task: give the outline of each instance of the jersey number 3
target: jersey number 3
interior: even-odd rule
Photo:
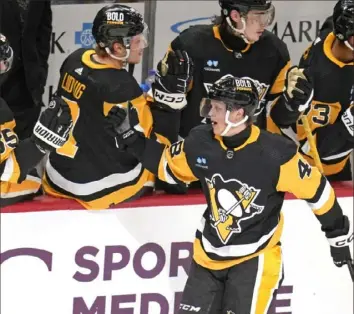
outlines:
[[[303,179],[307,176],[308,177],[310,177],[312,170],[310,165],[306,162],[301,159],[299,159],[298,164],[299,175],[301,179]]]

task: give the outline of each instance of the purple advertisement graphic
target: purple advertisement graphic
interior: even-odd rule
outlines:
[[[111,281],[113,273],[125,269],[130,263],[133,267],[135,275],[144,280],[156,278],[167,267],[169,267],[168,274],[170,278],[179,276],[184,273],[188,274],[192,253],[193,243],[189,242],[172,242],[169,253],[160,245],[156,243],[146,243],[139,247],[133,255],[131,251],[127,246],[122,245],[106,246],[103,248],[98,248],[94,246],[84,246],[78,249],[74,257],[75,266],[85,269],[85,274],[78,270],[72,274],[67,275],[77,282],[88,283],[96,280]],[[140,294],[110,295],[109,296],[99,295],[95,298],[93,302],[86,302],[83,296],[73,296],[72,314],[136,314],[137,302],[140,309],[140,314],[177,314],[182,294],[182,290],[174,293],[174,301],[167,301],[171,299],[159,293],[153,292]],[[47,271],[51,272],[54,257],[52,252],[36,248],[19,248],[5,251],[0,254],[0,260],[1,264],[6,261],[8,263],[11,258],[22,256],[30,256],[36,258],[47,267]],[[281,311],[283,314],[291,314],[291,312],[284,312],[285,308],[290,308],[291,304],[291,297],[293,290],[293,286],[282,286],[275,291],[273,299],[267,314],[275,314]],[[142,261],[145,254],[147,253],[156,255],[156,261],[153,267],[149,269],[145,269]],[[103,260],[99,262],[94,259],[101,250],[104,250],[104,256]],[[161,310],[157,313],[149,310],[151,304],[157,305]],[[183,251],[187,251],[189,255],[183,254],[186,257],[181,257]],[[103,278],[98,278],[101,272]]]
[[[30,256],[35,257],[42,261],[47,267],[48,271],[52,271],[52,265],[53,255],[52,253],[48,251],[35,248],[17,248],[19,249],[14,249],[6,251],[2,253],[0,253],[0,264],[11,258],[19,256]]]

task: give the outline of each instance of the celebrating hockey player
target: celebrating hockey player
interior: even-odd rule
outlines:
[[[170,146],[166,146],[153,140],[144,138],[128,126],[127,113],[123,108],[115,113],[118,127],[119,141],[129,146],[129,151],[141,159],[144,166],[164,180],[171,183],[188,182],[200,179],[208,206],[202,218],[201,224],[196,233],[193,260],[183,295],[179,313],[188,313],[191,306],[201,309],[197,313],[204,314],[234,313],[239,314],[267,314],[274,289],[277,288],[282,277],[282,258],[280,242],[283,225],[283,216],[281,212],[285,192],[289,192],[306,201],[319,221],[328,240],[332,257],[335,265],[340,266],[351,262],[349,244],[353,238],[348,219],[342,212],[332,187],[316,167],[311,167],[308,163],[297,151],[296,145],[283,137],[260,129],[251,122],[259,101],[257,88],[251,79],[234,77],[227,75],[216,82],[210,89],[207,97],[202,100],[200,108],[201,117],[208,117],[211,121],[211,125],[202,125],[194,128],[186,138]],[[129,113],[135,109],[130,108]]]
[[[19,142],[17,136],[14,132],[15,123],[13,114],[4,99],[0,98],[0,191],[0,207],[6,206],[21,201],[28,200],[34,196],[39,192],[41,185],[41,181],[37,173],[34,168],[41,160],[45,156],[46,152],[50,152],[60,147],[66,142],[71,125],[71,118],[69,108],[65,102],[58,97],[54,97],[39,118],[33,131],[33,135],[29,138]],[[3,34],[0,34],[0,80],[11,68],[13,57],[13,51],[6,38]]]
[[[177,140],[177,131],[172,128],[175,113],[185,105],[185,92],[191,78],[189,74],[192,65],[186,53],[177,51],[168,55],[167,64],[171,64],[168,73],[160,78],[159,86],[165,86],[169,89],[160,98],[150,106],[147,102],[136,80],[126,69],[126,65],[140,63],[144,49],[147,45],[147,27],[141,14],[129,6],[114,4],[103,7],[97,14],[93,23],[92,33],[97,43],[96,49],[79,49],[68,56],[61,68],[57,93],[65,99],[71,110],[74,125],[67,144],[49,157],[43,181],[45,192],[53,196],[75,199],[87,208],[104,209],[116,204],[138,197],[153,186],[154,177],[149,171],[145,170],[136,158],[122,150],[110,135],[112,131],[104,118],[113,107],[133,104],[136,109],[130,123],[147,136],[157,138],[162,142],[167,143]],[[170,99],[174,99],[173,105]]]
[[[260,101],[254,116],[258,116],[257,125],[262,128],[266,127],[266,118],[265,106],[267,102],[276,99],[283,91],[286,73],[290,67],[290,57],[286,44],[274,34],[265,29],[274,19],[275,10],[270,0],[219,0],[222,15],[215,19],[214,25],[195,25],[185,30],[172,41],[168,50],[185,50],[195,63],[195,71],[193,77],[193,83],[189,87],[187,98],[188,104],[181,113],[180,137],[186,137],[191,129],[199,124],[204,119],[199,116],[199,105],[202,98],[206,96],[209,88],[216,80],[227,74],[231,74],[240,77],[246,77],[252,80],[258,89]],[[293,76],[294,82],[301,91],[306,87],[306,81],[303,77]],[[304,96],[309,96],[305,89]]]
[[[324,173],[330,180],[351,180],[350,161],[350,154],[353,150],[354,144],[354,50],[354,0],[339,0],[333,9],[333,29],[324,26],[320,35],[304,53],[300,62],[300,67],[305,68],[312,78],[314,85],[314,96],[310,107],[303,112],[307,117],[312,132],[315,138],[318,152]],[[281,106],[275,105],[271,112],[271,118],[280,129],[281,133],[299,143],[300,151],[309,163],[314,164],[314,151],[310,147],[302,121],[298,120],[300,112],[291,106]],[[288,88],[289,97],[294,92]]]

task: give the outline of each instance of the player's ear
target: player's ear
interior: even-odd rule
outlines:
[[[240,14],[237,10],[233,10],[230,12],[230,16],[231,20],[237,24],[241,22],[241,18]]]
[[[246,114],[245,110],[242,108],[241,107],[238,111],[237,122],[238,122],[244,119],[244,118]]]
[[[244,118],[244,109],[240,108],[241,109],[233,110],[231,111],[229,119],[231,123],[236,123],[240,121]]]
[[[113,53],[118,56],[124,56],[126,54],[126,50],[121,43],[115,42],[114,44],[113,42],[112,49]]]

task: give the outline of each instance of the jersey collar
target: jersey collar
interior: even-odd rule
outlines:
[[[213,28],[214,37],[220,41],[226,50],[233,52],[233,50],[228,47],[223,40],[221,35],[220,33],[220,29],[221,25],[214,25]],[[242,50],[239,52],[243,53],[247,52],[250,49],[251,45],[252,44],[247,44],[247,46]],[[235,40],[241,39],[239,38],[235,38]]]
[[[246,141],[241,145],[232,149],[235,151],[237,151],[242,149],[248,145],[252,143],[256,142],[260,134],[260,130],[257,126],[253,125],[251,127],[251,131],[250,135]],[[218,135],[214,135],[214,138],[218,141],[219,141],[221,147],[225,150],[230,150],[224,143],[222,137]]]
[[[101,64],[93,61],[92,58],[92,57],[95,53],[95,51],[93,50],[88,50],[84,52],[82,56],[82,62],[87,66],[92,69],[109,69],[107,68],[118,69],[113,66],[114,65]]]
[[[350,65],[353,66],[354,64],[354,62],[346,63],[343,62],[339,60],[333,55],[332,50],[332,46],[336,37],[335,36],[333,32],[329,33],[324,42],[323,47],[324,53],[327,58],[332,62],[342,68],[342,67]]]

